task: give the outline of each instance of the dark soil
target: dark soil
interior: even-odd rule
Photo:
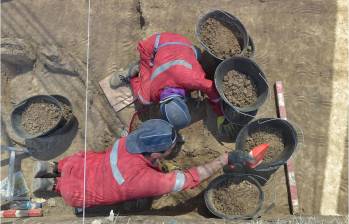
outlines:
[[[229,101],[234,105],[238,107],[243,107],[248,106],[254,104],[257,100],[258,95],[256,86],[249,76],[246,75],[234,70],[231,70],[224,76],[223,81],[223,90],[224,94]]]
[[[259,192],[257,187],[249,182],[245,180],[238,184],[236,184],[231,180],[226,180],[217,186],[217,188],[212,190],[212,195],[211,199],[213,203],[214,208],[220,212],[227,215],[248,215],[254,212],[257,208],[259,200]]]
[[[220,58],[225,59],[241,53],[241,47],[239,43],[237,34],[233,32],[233,30],[227,27],[227,25],[218,20],[213,18],[209,18],[202,24],[201,29],[201,36],[202,40],[205,44],[211,51],[215,55]]]
[[[21,123],[25,131],[32,135],[48,131],[55,126],[61,117],[61,113],[60,108],[53,104],[43,100],[30,103],[25,110],[22,115],[22,119]]]
[[[261,129],[255,131],[248,137],[247,138],[245,144],[244,151],[248,151],[248,152],[256,146],[264,143],[268,143],[270,145],[266,154],[263,161],[265,162],[269,162],[273,161],[278,158],[280,154],[284,149],[284,144],[282,134],[279,130],[271,128],[259,128]]]

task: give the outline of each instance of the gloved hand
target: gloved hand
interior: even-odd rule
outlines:
[[[243,151],[238,150],[234,150],[234,151],[229,153],[228,156],[228,165],[230,165],[236,167],[242,168],[246,166],[248,162],[249,163],[253,163],[254,162],[254,158],[248,153]]]

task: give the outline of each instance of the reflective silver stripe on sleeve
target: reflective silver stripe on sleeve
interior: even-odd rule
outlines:
[[[119,185],[120,185],[125,181],[122,175],[119,170],[117,165],[118,161],[118,152],[119,140],[117,140],[114,144],[112,151],[110,155],[110,164],[111,166],[114,179],[116,180]]]
[[[154,56],[157,51],[159,46],[160,38],[160,34],[158,33],[157,32],[156,37],[154,44]]]
[[[177,192],[182,190],[184,186],[185,182],[185,177],[184,173],[180,171],[176,171],[176,181],[174,187],[173,186],[172,192]]]
[[[192,69],[192,65],[186,61],[184,60],[174,60],[163,64],[156,68],[154,72],[153,72],[151,76],[151,80],[155,79],[156,77],[171,67],[177,65],[181,65],[189,69]]]

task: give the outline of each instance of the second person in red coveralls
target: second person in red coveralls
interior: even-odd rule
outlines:
[[[86,159],[86,180],[84,177],[84,171],[85,157],[83,152],[76,153],[61,160],[54,166],[50,166],[48,161],[38,161],[34,170],[34,179],[32,189],[34,193],[49,191],[53,190],[59,193],[67,204],[74,207],[83,207],[84,203],[84,178],[86,181],[85,206],[88,207],[100,205],[109,205],[131,200],[159,196],[172,192],[181,191],[198,186],[200,182],[208,178],[225,165],[230,164],[246,164],[251,158],[242,154],[236,150],[231,153],[226,153],[220,156],[216,159],[204,165],[190,168],[190,169],[183,171],[178,170],[164,173],[159,169],[158,161],[170,154],[177,141],[177,135],[175,130],[172,125],[165,121],[160,119],[153,119],[145,122],[136,130],[132,132],[126,137],[121,138],[103,152],[98,153],[91,151],[87,152]]]
[[[139,42],[138,49],[140,56],[139,65],[130,69],[128,74],[124,77],[115,75],[110,80],[111,87],[116,88],[126,82],[130,81],[134,96],[143,104],[160,103],[160,110],[162,117],[173,125],[178,130],[190,124],[191,120],[190,114],[187,106],[185,102],[186,95],[192,90],[199,90],[207,94],[209,101],[217,115],[222,116],[219,103],[220,98],[214,84],[211,80],[205,78],[205,74],[198,60],[198,56],[199,52],[188,39],[178,34],[164,32],[155,34],[144,40]]]

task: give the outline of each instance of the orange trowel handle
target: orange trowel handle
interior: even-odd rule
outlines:
[[[260,164],[263,160],[266,153],[269,147],[269,144],[264,143],[266,144],[261,144],[255,147],[251,150],[249,154],[253,159],[253,160],[247,163],[248,166],[253,169],[254,168]]]

